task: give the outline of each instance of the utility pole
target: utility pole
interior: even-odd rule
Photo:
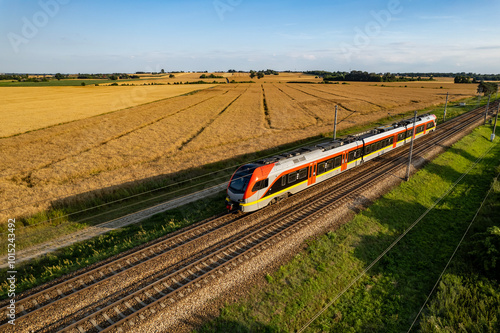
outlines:
[[[336,137],[336,133],[337,121],[338,109],[338,105],[336,105],[335,108],[335,112],[334,125],[334,129],[333,138],[335,141]]]
[[[489,107],[491,97],[491,93],[490,95],[489,93],[488,100],[485,112],[484,118],[484,122],[483,126],[484,125],[486,124],[486,120]]]
[[[496,128],[498,116],[500,108],[500,103],[498,103],[497,108],[493,130],[491,137],[491,141],[493,142],[494,141]]]
[[[412,154],[414,142],[414,139],[416,128],[415,129],[417,115],[417,111],[414,112],[414,117],[412,134],[411,143],[410,147],[408,164],[407,169],[406,176],[405,180],[407,181],[409,180],[411,163],[412,158]]]
[[[449,92],[447,92],[445,105],[444,109],[443,122],[445,122],[446,117],[447,107]]]

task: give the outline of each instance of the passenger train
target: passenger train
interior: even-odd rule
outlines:
[[[378,127],[367,132],[311,146],[303,147],[296,150],[267,158],[239,167],[230,179],[227,190],[226,206],[228,210],[240,210],[244,212],[252,212],[274,203],[327,179],[410,142],[413,132],[413,117],[388,126]],[[436,115],[427,114],[417,117],[415,125],[414,139],[426,135],[436,129]]]

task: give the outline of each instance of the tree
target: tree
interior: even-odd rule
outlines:
[[[260,79],[264,77],[264,72],[260,71],[257,73],[258,80],[259,79]]]
[[[252,78],[253,79],[256,75],[255,71],[251,70],[250,73],[250,78]]]
[[[490,95],[498,91],[498,83],[491,82],[487,82],[481,81],[478,86],[477,91],[480,95],[481,92],[485,96]]]
[[[164,74],[165,73],[164,69],[161,69],[161,73]]]
[[[170,74],[169,77],[170,78],[175,78],[175,75],[174,74]]]
[[[65,76],[60,73],[56,73],[55,76],[56,79],[59,80],[63,78],[65,78],[63,77]]]
[[[463,76],[459,75],[461,76],[456,76],[454,79],[454,83],[470,83],[470,77]]]

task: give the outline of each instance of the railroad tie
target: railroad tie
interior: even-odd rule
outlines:
[[[113,325],[114,324],[114,320],[113,322],[106,313],[103,313],[103,316],[110,325]]]
[[[133,308],[133,306],[132,308],[128,302],[127,300],[124,304],[125,304],[125,305],[130,311],[135,312],[136,312]]]
[[[144,307],[147,306],[138,296],[135,296],[134,298],[138,303]]]
[[[98,325],[98,324],[94,318],[90,318],[90,321],[94,327],[100,331],[104,330]]]
[[[118,315],[123,319],[124,318],[126,318],[126,316],[122,313],[116,305],[114,308],[113,308]]]
[[[157,286],[153,286],[153,288],[158,294],[162,296],[162,297],[166,295],[166,294],[162,292],[162,291],[157,288]]]
[[[28,313],[25,309],[24,305],[22,304],[18,306],[20,310],[20,312],[22,315],[26,315]]]

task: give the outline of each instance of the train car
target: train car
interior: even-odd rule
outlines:
[[[381,155],[387,152],[410,142],[413,131],[413,117],[388,126],[378,127],[370,131],[340,139],[326,142],[313,146],[308,146],[289,152],[267,158],[239,167],[230,179],[227,190],[226,206],[228,210],[240,210],[244,212],[252,212],[279,201],[289,196]],[[418,117],[415,126],[415,139],[436,130],[436,116],[427,114]]]

